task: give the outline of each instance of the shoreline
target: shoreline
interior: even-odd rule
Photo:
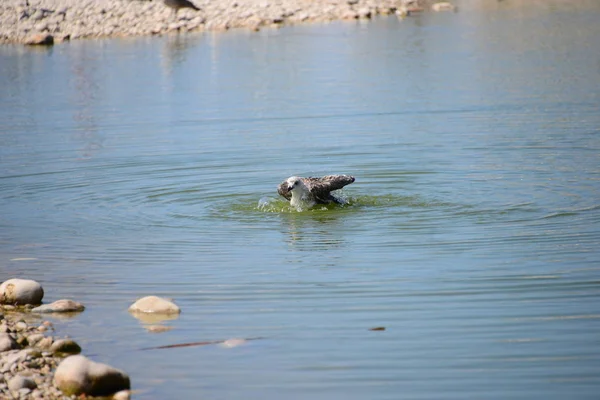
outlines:
[[[223,31],[236,28],[244,28],[257,31],[265,27],[340,20],[368,19],[377,15],[395,14],[404,15],[430,8],[434,0],[329,0],[325,1],[307,0],[194,0],[193,3],[201,10],[181,9],[176,13],[164,4],[162,0],[4,0],[0,4],[0,44],[52,44],[74,39],[144,36],[183,32]]]

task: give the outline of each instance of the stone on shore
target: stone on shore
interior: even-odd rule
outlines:
[[[73,354],[79,354],[81,351],[81,347],[74,341],[70,339],[59,339],[54,342],[50,347],[50,351],[54,353]]]
[[[69,396],[74,395],[105,396],[111,395],[117,392],[130,389],[130,381],[129,376],[122,371],[105,364],[94,362],[81,355],[75,355],[66,358],[59,364],[54,377],[54,383],[62,392]]]
[[[181,311],[177,305],[170,301],[166,299],[155,296],[148,296],[138,300],[133,304],[129,307],[129,311],[133,313],[144,313],[167,314],[179,314]]]
[[[42,305],[34,308],[30,311],[37,313],[50,313],[73,312],[79,312],[84,311],[85,307],[82,304],[69,299],[61,299],[49,304]]]
[[[54,43],[54,38],[52,35],[43,33],[38,33],[32,35],[25,40],[24,44],[29,45],[53,45]],[[43,28],[46,29],[48,28]]]
[[[437,12],[444,11],[455,11],[456,7],[452,4],[449,2],[440,2],[432,4],[431,8],[432,10]]]
[[[41,303],[44,293],[42,286],[37,281],[31,280],[14,278],[3,282],[0,286],[0,304],[20,305],[31,304],[36,305]]]
[[[1,334],[0,332],[0,352],[4,352],[10,350],[19,348],[18,344],[10,334],[2,332]]]
[[[247,28],[252,30],[308,22],[324,22],[336,20],[366,19],[379,15],[388,15],[404,7],[408,14],[428,8],[434,0],[335,0],[329,1],[285,0],[270,1],[260,0],[210,1],[198,2],[201,11],[180,10],[176,15],[161,1],[102,0],[0,0],[0,43],[54,44],[67,39],[134,36],[196,31],[220,31],[236,28]]]
[[[128,390],[124,390],[116,393],[112,396],[112,400],[129,400],[130,398],[130,391]]]
[[[38,386],[33,379],[19,375],[12,377],[8,382],[8,389],[12,392],[16,392],[22,389],[34,389]]]

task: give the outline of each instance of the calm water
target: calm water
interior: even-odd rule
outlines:
[[[87,310],[73,319],[54,319],[59,335],[72,335],[92,358],[128,371],[139,399],[333,399],[598,398],[600,386],[600,4],[578,8],[551,7],[511,9],[501,4],[495,9],[424,15],[399,22],[394,16],[367,23],[336,23],[260,31],[66,43],[47,50],[0,46],[0,281],[13,276],[34,278],[44,284],[47,302],[69,297],[85,303]],[[276,195],[276,185],[290,175],[320,175],[346,172],[358,180],[342,192],[351,205],[330,210],[292,211]],[[162,323],[173,330],[151,334],[125,310],[137,298],[151,293],[172,298],[184,309],[179,319]],[[139,351],[147,347],[210,340],[262,337],[234,349],[212,346]]]

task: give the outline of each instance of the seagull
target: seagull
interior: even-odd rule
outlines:
[[[164,4],[173,10],[173,12],[176,16],[179,9],[186,8],[190,8],[195,10],[199,12],[200,8],[196,7],[193,3],[187,0],[164,0]]]
[[[329,204],[333,203],[340,204],[344,204],[344,201],[330,194],[330,192],[340,189],[349,184],[353,183],[356,179],[352,176],[346,175],[328,175],[323,177],[310,177],[306,178],[294,176],[287,179],[278,186],[278,193],[285,198],[290,201],[290,205],[299,209],[304,209],[312,207],[317,204]]]

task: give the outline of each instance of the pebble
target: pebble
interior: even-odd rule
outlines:
[[[241,0],[237,1],[221,0],[210,1],[192,0],[201,10],[182,9],[175,16],[162,0],[146,1],[118,0],[97,0],[93,1],[71,0],[1,0],[0,5],[0,43],[11,43],[52,44],[64,39],[133,36],[195,31],[222,30],[241,28],[256,30],[265,27],[302,23],[361,18],[392,14],[406,3],[413,9],[423,9],[433,4],[435,0],[345,0],[317,1],[285,0],[270,1],[258,0]]]

